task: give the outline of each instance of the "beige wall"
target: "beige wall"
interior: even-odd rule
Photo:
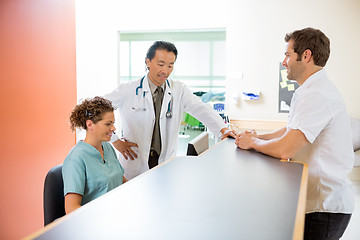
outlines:
[[[305,0],[301,1],[277,0],[268,1],[264,0],[243,0],[207,1],[203,0],[193,1],[189,0],[169,1],[154,0],[150,3],[145,1],[82,0],[76,1],[77,31],[77,64],[78,98],[106,93],[116,86],[117,78],[117,30],[155,30],[178,29],[227,28],[227,91],[229,103],[229,114],[231,119],[286,121],[288,114],[278,112],[278,94],[279,64],[283,59],[285,33],[309,26],[322,29],[331,39],[331,56],[326,67],[329,76],[339,89],[345,100],[350,116],[360,118],[360,109],[357,105],[360,101],[360,80],[356,70],[360,68],[359,58],[360,50],[356,45],[360,40],[360,0]],[[248,102],[241,99],[237,102],[233,102],[234,96],[239,96],[242,90],[261,90],[261,100],[256,102]],[[100,81],[104,83],[101,88],[96,87]]]
[[[278,1],[247,1],[242,4],[233,3],[238,7],[229,8],[228,41],[227,57],[228,67],[228,90],[259,89],[262,94],[260,102],[241,101],[235,105],[231,105],[230,112],[230,117],[234,119],[287,120],[287,113],[277,113],[278,105],[278,84],[279,78],[278,65],[283,59],[285,46],[284,37],[285,33],[310,26],[321,29],[331,40],[331,55],[326,67],[328,75],[338,88],[343,96],[347,106],[350,116],[360,118],[360,78],[357,72],[360,66],[359,56],[360,49],[356,47],[360,41],[360,29],[358,25],[360,21],[360,1],[351,0],[339,1],[341,0],[299,1],[301,2],[277,0]],[[242,72],[242,78],[235,78],[237,72]]]

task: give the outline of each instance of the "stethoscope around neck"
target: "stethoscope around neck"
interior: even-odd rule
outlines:
[[[172,96],[171,94],[171,99],[168,104],[168,108],[166,113],[166,117],[168,118],[172,118]],[[145,76],[140,80],[140,84],[136,89],[136,94],[138,97],[139,93],[139,89],[142,89],[143,87],[143,81],[145,77]],[[144,106],[141,108],[134,108],[134,107],[131,109],[137,110],[141,110],[145,111],[146,110],[145,105],[144,103]],[[168,79],[166,79],[166,82],[169,88],[170,88],[170,85]],[[145,97],[145,93],[143,90],[143,100]]]

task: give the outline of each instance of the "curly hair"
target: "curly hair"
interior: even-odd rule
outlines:
[[[115,109],[112,105],[111,101],[108,100],[98,96],[95,97],[91,99],[86,99],[81,103],[75,106],[75,107],[71,113],[70,118],[70,122],[72,131],[75,131],[76,128],[82,128],[86,130],[87,129],[86,122],[87,120],[91,120],[93,123],[97,123],[98,121],[102,120],[103,114],[107,112],[111,112]]]

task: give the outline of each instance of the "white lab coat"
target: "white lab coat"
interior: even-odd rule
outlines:
[[[121,163],[125,170],[125,178],[131,179],[148,170],[148,159],[155,120],[153,101],[148,82],[147,75],[143,81],[143,87],[139,88],[141,79],[131,82],[122,84],[112,92],[103,97],[113,102],[113,106],[120,110],[121,120],[121,128],[124,138],[129,141],[137,144],[138,148],[132,148],[139,157],[133,160],[130,159],[126,160],[120,153],[118,156]],[[217,136],[221,135],[220,130],[226,126],[219,114],[208,105],[204,103],[187,88],[183,83],[169,79],[170,87],[166,84],[160,117],[160,130],[162,146],[160,155],[158,160],[159,164],[175,156],[177,151],[177,146],[178,134],[182,117],[184,111],[190,114],[206,125]],[[165,117],[168,110],[168,105],[171,100],[172,118]],[[117,137],[112,139],[115,140],[119,138]],[[138,94],[135,93],[138,88]]]

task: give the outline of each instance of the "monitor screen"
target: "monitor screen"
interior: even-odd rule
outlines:
[[[208,132],[204,132],[202,133],[188,143],[187,152],[187,156],[197,156],[209,148],[209,136]]]

